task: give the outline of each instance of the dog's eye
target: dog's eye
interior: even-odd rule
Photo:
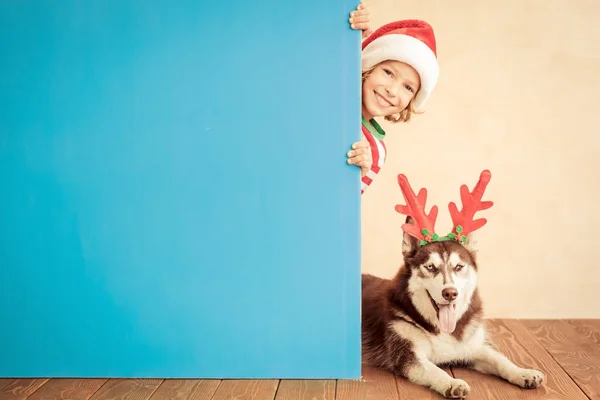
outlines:
[[[435,272],[436,271],[436,267],[432,264],[426,266],[426,269],[431,272]]]
[[[464,267],[464,265],[458,264],[458,266],[457,264],[455,268],[454,268],[456,272],[461,271]]]

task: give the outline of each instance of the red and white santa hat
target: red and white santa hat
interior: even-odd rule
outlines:
[[[403,20],[390,23],[379,28],[362,43],[362,69],[368,69],[383,61],[392,60],[403,62],[412,66],[420,74],[421,86],[413,101],[414,106],[417,110],[423,106],[437,84],[439,73],[439,66],[437,60],[435,35],[432,28],[428,23],[418,20]]]

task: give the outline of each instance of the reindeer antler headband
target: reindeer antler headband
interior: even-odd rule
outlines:
[[[460,189],[461,201],[464,208],[459,212],[455,203],[450,201],[448,208],[453,222],[453,229],[448,235],[441,237],[435,233],[435,223],[438,213],[438,208],[435,204],[428,215],[425,210],[425,205],[428,191],[423,187],[416,196],[404,174],[398,174],[398,182],[407,205],[396,205],[395,210],[400,213],[411,217],[415,220],[415,224],[406,223],[402,225],[403,231],[419,240],[421,246],[431,242],[453,240],[462,244],[466,244],[466,235],[484,226],[488,221],[484,218],[473,220],[474,214],[478,211],[488,209],[493,206],[493,201],[480,201],[491,178],[490,170],[484,170],[480,175],[479,180],[471,193],[464,183]]]

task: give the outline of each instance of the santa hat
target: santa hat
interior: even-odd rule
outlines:
[[[419,109],[423,106],[436,85],[439,74],[439,68],[437,60],[435,35],[432,28],[428,23],[418,20],[405,20],[394,22],[383,26],[370,35],[362,44],[362,69],[368,69],[383,61],[392,60],[403,62],[412,66],[420,74],[421,86],[413,101],[414,108]]]

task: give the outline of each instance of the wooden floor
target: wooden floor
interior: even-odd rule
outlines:
[[[428,390],[411,384],[402,378],[371,368],[364,368],[362,380],[314,380],[310,381],[296,380],[168,380],[158,379],[0,379],[0,400],[19,399],[39,400],[62,399],[82,400],[117,399],[153,400],[170,399],[223,400],[227,399],[284,400],[308,399],[313,400],[348,400],[439,399],[443,398]],[[448,370],[456,377],[465,380],[472,388],[470,399],[548,399],[557,400],[600,399],[600,320],[489,320],[489,327],[495,341],[500,349],[519,365],[538,369],[546,373],[546,381],[541,388],[529,390],[520,389],[500,379],[464,369]]]

